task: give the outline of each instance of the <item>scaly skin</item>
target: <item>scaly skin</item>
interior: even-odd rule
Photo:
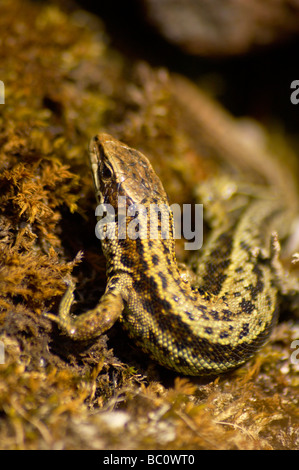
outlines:
[[[171,215],[169,225],[169,239],[162,239],[159,232],[156,240],[149,237],[149,223],[144,224],[145,237],[134,239],[118,239],[118,221],[106,225],[103,230],[108,234],[115,228],[115,239],[102,239],[102,247],[107,263],[107,288],[97,307],[75,318],[70,315],[74,286],[70,285],[61,303],[58,316],[47,315],[76,340],[91,338],[102,334],[119,318],[138,346],[165,367],[190,375],[218,374],[239,366],[260,349],[269,336],[277,318],[277,289],[274,279],[273,259],[278,258],[274,233],[276,219],[281,212],[271,198],[253,200],[244,208],[235,212],[211,232],[210,240],[204,246],[203,254],[197,266],[198,290],[182,279],[175,257],[172,221]],[[113,206],[117,212],[117,196],[126,196],[126,210],[133,204],[141,203],[148,211],[150,204],[163,205],[163,211],[169,215],[167,196],[159,179],[145,156],[106,134],[99,134],[90,143],[90,159],[98,201]],[[127,226],[134,218],[128,217]]]

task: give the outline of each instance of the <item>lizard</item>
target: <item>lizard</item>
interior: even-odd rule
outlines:
[[[118,237],[120,229],[116,216],[112,221],[102,224],[102,247],[106,260],[107,282],[106,290],[95,308],[75,317],[69,313],[74,299],[74,283],[70,282],[59,308],[59,315],[45,314],[75,340],[83,340],[99,336],[111,327],[119,319],[130,336],[141,349],[163,366],[186,375],[213,375],[223,373],[240,366],[256,353],[268,339],[277,320],[278,312],[278,288],[275,278],[275,264],[278,260],[279,246],[275,230],[283,212],[283,207],[275,202],[272,197],[247,198],[248,203],[231,211],[229,216],[224,215],[213,229],[196,266],[197,286],[192,285],[181,273],[176,259],[172,217],[166,193],[148,158],[140,152],[130,147],[107,134],[99,134],[90,141],[89,156],[97,200],[99,204],[112,207],[118,215],[118,196],[124,197],[126,209],[141,204],[148,211],[151,204],[157,205],[169,214],[168,237],[161,237],[161,226],[154,238],[150,236],[148,220],[142,220],[142,211],[137,215],[146,236],[132,237]],[[126,228],[134,218],[127,217]]]

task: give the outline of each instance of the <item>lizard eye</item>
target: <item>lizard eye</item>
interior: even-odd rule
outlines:
[[[112,176],[112,171],[104,162],[103,167],[101,173],[102,178],[105,179],[110,179]]]

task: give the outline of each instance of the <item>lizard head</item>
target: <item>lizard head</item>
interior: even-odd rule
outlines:
[[[98,134],[91,140],[89,150],[89,156],[97,198],[100,203],[110,204],[115,208],[118,196],[125,196],[127,199],[127,205],[134,204],[142,204],[146,206],[151,203],[158,204],[168,204],[167,196],[161,182],[154,171],[150,162],[142,153],[130,147],[107,134]]]

